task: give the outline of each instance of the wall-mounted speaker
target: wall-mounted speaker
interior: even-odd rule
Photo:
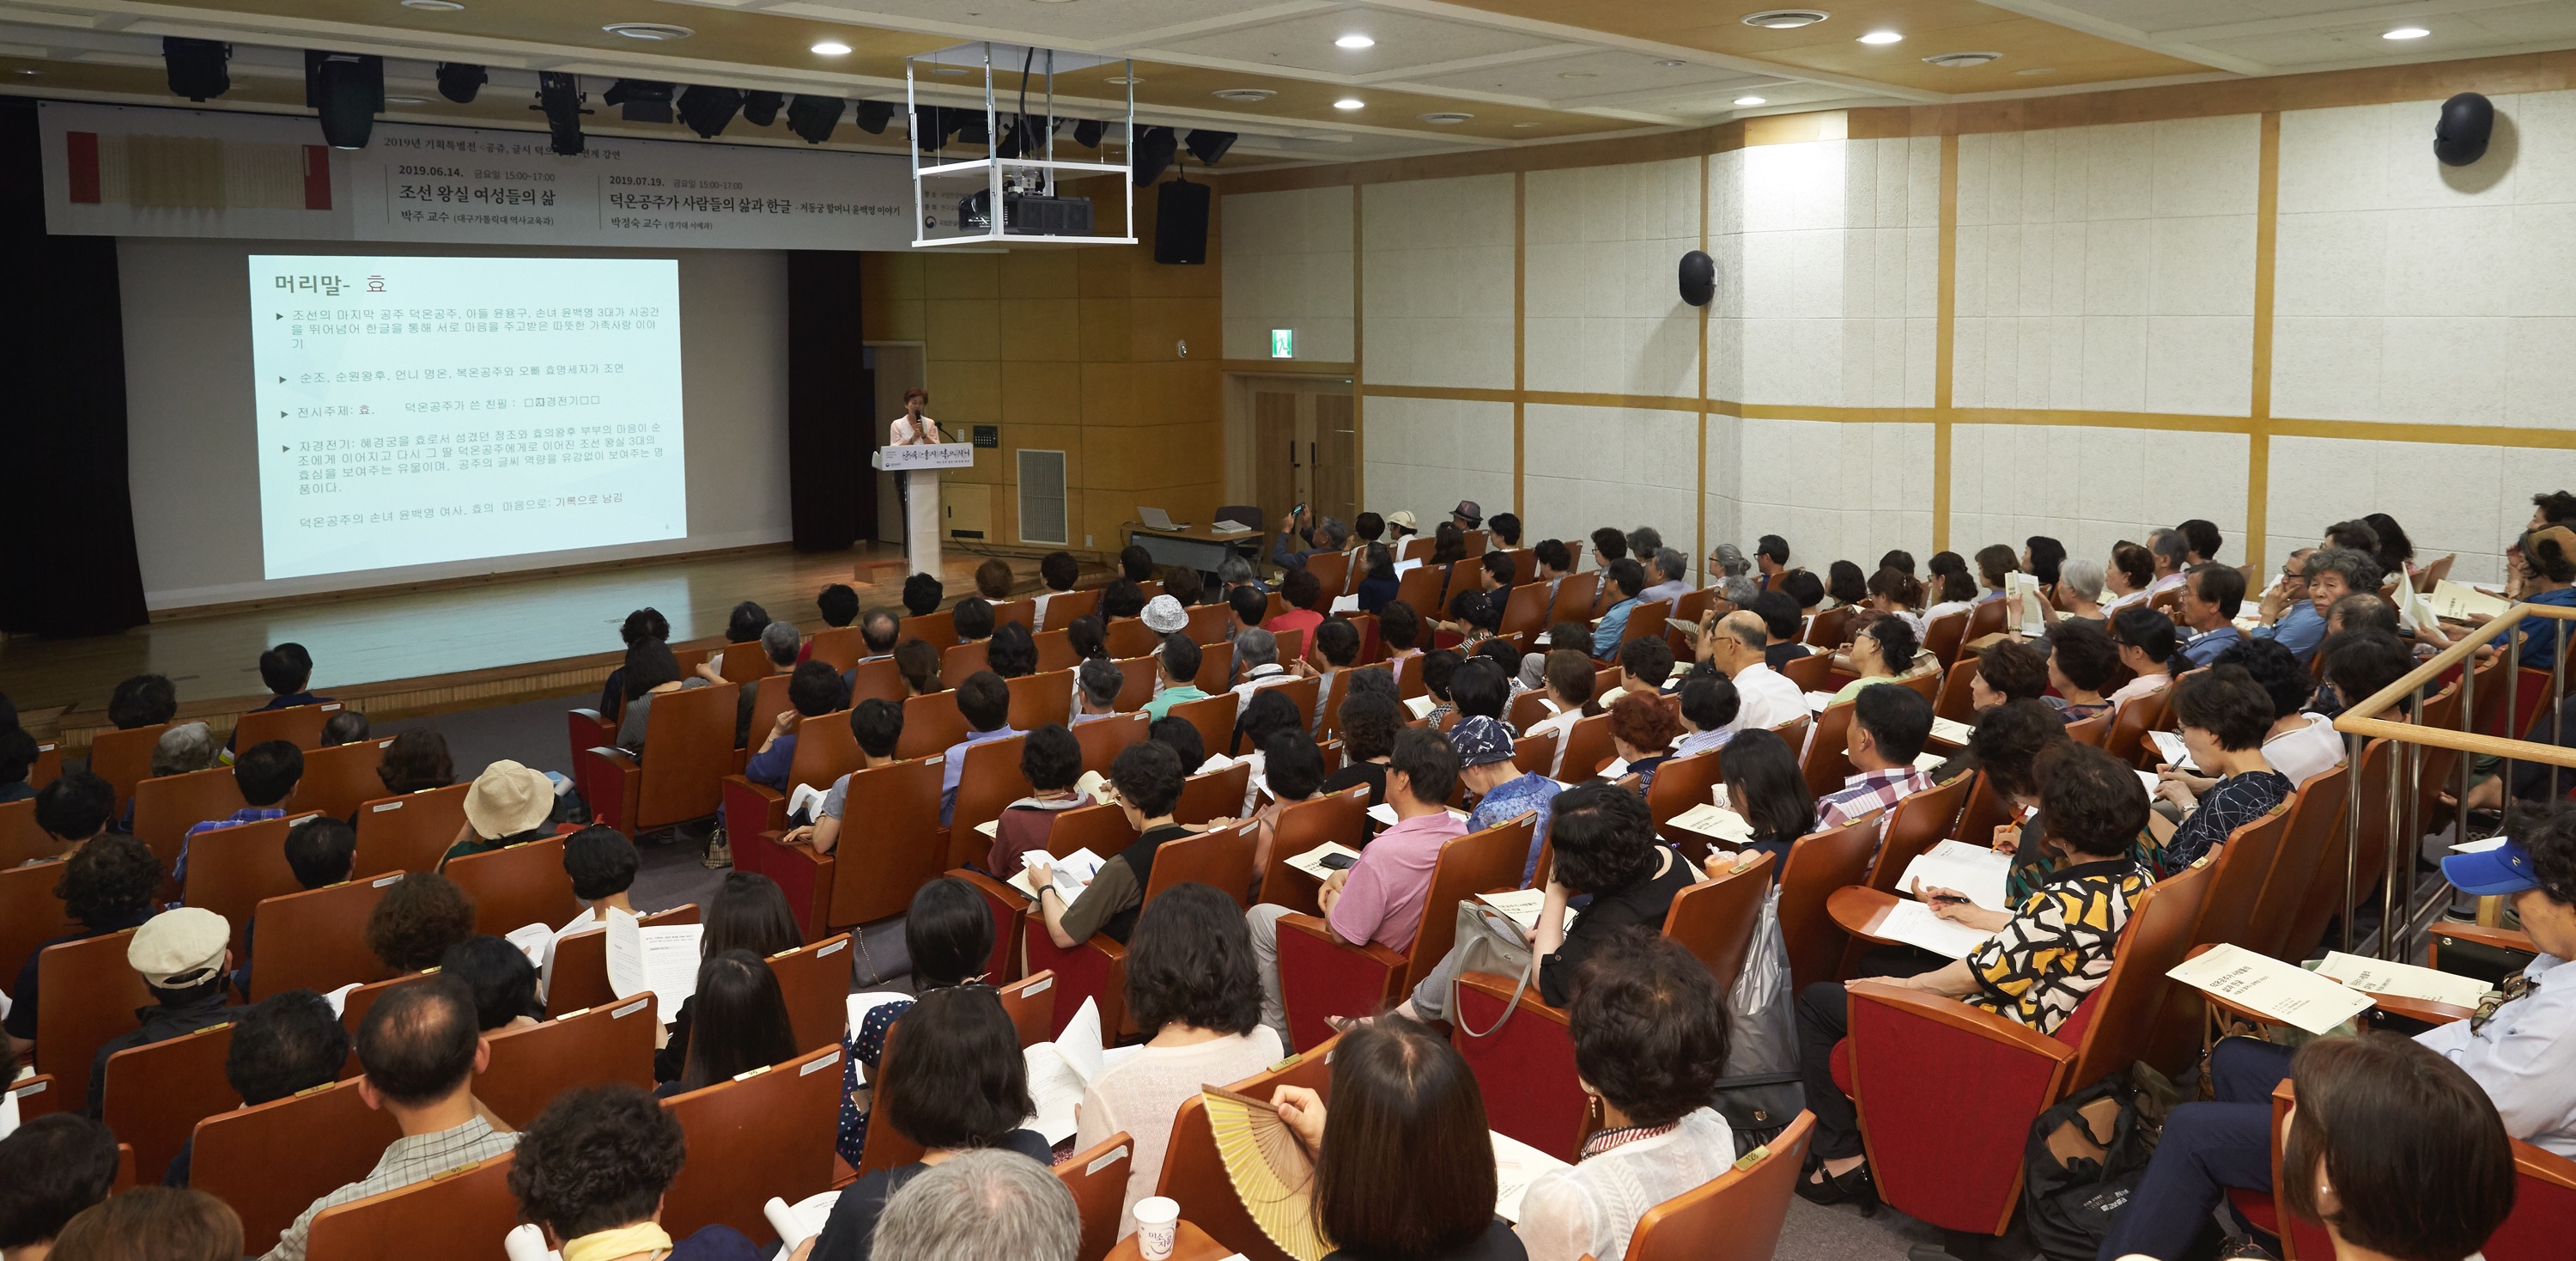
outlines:
[[[1207,255],[1207,235],[1212,205],[1212,188],[1209,184],[1175,181],[1162,184],[1159,189],[1153,261],[1159,264],[1204,265]]]
[[[2466,166],[2476,163],[2486,152],[2494,124],[2494,109],[2489,99],[2477,93],[2469,92],[2455,95],[2442,104],[2433,148],[2438,160],[2449,166]]]
[[[1704,251],[1692,250],[1681,257],[1678,272],[1678,286],[1681,299],[1692,307],[1705,307],[1713,300],[1716,280],[1714,259]]]

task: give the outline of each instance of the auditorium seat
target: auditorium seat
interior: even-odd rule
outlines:
[[[850,948],[853,938],[848,932],[836,934],[768,957],[788,1009],[799,1054],[838,1044],[847,1023],[845,999],[850,992],[853,969]]]
[[[1048,593],[1044,616],[1045,626],[1049,632],[1062,630],[1078,617],[1096,614],[1102,590],[1099,586],[1067,592]]]
[[[1511,699],[1504,718],[1515,730],[1525,732],[1538,723],[1558,712],[1545,689],[1539,688],[1517,694]]]
[[[1406,571],[1399,576],[1395,600],[1406,604],[1426,618],[1438,615],[1446,609],[1439,600],[1446,583],[1446,572],[1427,563]]]
[[[1338,740],[1340,733],[1340,709],[1349,692],[1352,677],[1358,669],[1337,670],[1331,675],[1328,692],[1323,696],[1323,716],[1320,724],[1311,724],[1314,737],[1319,741]],[[1376,669],[1383,674],[1383,667],[1361,667],[1361,669]]]
[[[852,668],[850,703],[854,708],[860,701],[878,699],[899,703],[907,696],[907,689],[896,662],[890,656],[871,661],[864,661]]]
[[[1669,605],[1661,601],[1642,602],[1632,609],[1619,639],[1621,645],[1643,638],[1662,638],[1670,609]]]
[[[1274,631],[1277,654],[1277,662],[1284,667],[1305,657],[1311,638],[1307,630]]]
[[[1814,833],[1795,841],[1781,869],[1777,913],[1795,990],[1802,990],[1811,982],[1834,980],[1849,937],[1829,913],[1826,902],[1836,890],[1864,882],[1878,837],[1879,818],[1869,815],[1829,831]]]
[[[1920,649],[1930,652],[1946,672],[1959,659],[1970,611],[1962,608],[1929,620],[1923,631]]]
[[[556,940],[545,973],[544,1001],[549,1014],[559,1017],[570,1012],[618,1003],[606,971],[606,936],[604,927],[580,932]],[[695,902],[640,916],[639,927],[674,926],[701,923],[701,909]]]
[[[198,822],[227,817],[246,807],[230,767],[219,766],[200,771],[146,779],[137,785],[133,821],[133,835],[150,846],[166,874],[173,868],[187,830]]]
[[[963,740],[972,729],[957,705],[953,690],[910,697],[904,701],[904,723],[897,747],[897,756],[905,760],[939,755],[949,747]]]
[[[1514,741],[1514,767],[1524,773],[1548,775],[1555,764],[1561,733],[1555,730],[1538,736],[1523,736]]]
[[[1010,692],[1008,725],[1023,732],[1048,724],[1065,725],[1070,721],[1076,674],[1070,667],[1055,671],[1015,677],[1006,681]]]
[[[2278,852],[2247,920],[2247,947],[2289,961],[2304,959],[2317,942],[2290,940],[2297,911],[2316,885],[2332,877],[2339,886],[2331,890],[2340,902],[2340,868],[2328,859],[2341,840],[2347,814],[2346,791],[2351,778],[2350,767],[2341,765],[2311,777],[2294,795]]]
[[[1850,643],[1851,623],[1855,615],[1854,605],[1817,612],[1811,619],[1802,642],[1811,648],[1838,649]]]
[[[1104,643],[1109,655],[1114,659],[1122,660],[1152,654],[1160,647],[1162,637],[1144,624],[1140,617],[1114,619],[1107,625]]]
[[[1007,805],[1035,792],[1020,768],[1027,736],[1016,735],[977,743],[966,750],[952,811],[943,868],[981,863],[991,850],[992,840],[977,828],[997,821]]]
[[[1104,1261],[1116,1241],[1123,1216],[1125,1187],[1131,1171],[1133,1141],[1128,1133],[1120,1130],[1089,1148],[1075,1152],[1053,1169],[1074,1197],[1082,1237],[1074,1261]]]
[[[743,748],[745,759],[766,741],[779,716],[793,707],[786,692],[793,673],[773,673],[745,686],[754,687],[752,708],[745,729],[747,742]]]
[[[867,653],[863,633],[857,625],[842,627],[829,627],[817,631],[808,637],[806,658],[830,665],[836,671],[847,672]]]
[[[0,868],[0,975],[13,985],[20,969],[40,943],[80,928],[54,891],[65,871],[64,864],[46,864],[41,866]]]
[[[2286,929],[2285,949],[2324,942],[2328,928],[2341,912],[2348,878],[2357,900],[2372,899],[2385,869],[2388,853],[2388,811],[2389,777],[2394,745],[2385,739],[2375,739],[2366,745],[2357,776],[2346,778],[2346,794],[2359,796],[2362,803],[2357,867],[2339,826],[2336,839],[2325,848],[2324,860]],[[2481,678],[2475,699],[2483,700],[2486,680]]]
[[[196,1124],[189,1183],[227,1203],[243,1220],[246,1255],[257,1256],[273,1248],[279,1235],[314,1201],[342,1185],[364,1178],[401,1133],[391,1113],[369,1107],[361,1098],[358,1079],[350,1078],[271,1102],[210,1115]]]
[[[1201,699],[1179,702],[1168,707],[1167,716],[1184,719],[1199,731],[1205,750],[1211,753],[1222,753],[1231,746],[1235,725],[1243,698],[1230,690],[1219,690]]]
[[[1369,1015],[1400,1000],[1446,954],[1454,938],[1457,903],[1477,893],[1518,888],[1534,832],[1535,816],[1524,816],[1444,843],[1435,864],[1420,924],[1407,951],[1400,953],[1374,943],[1351,945],[1336,939],[1321,918],[1296,914],[1279,920],[1278,961],[1281,991],[1294,1045],[1310,1048],[1330,1036],[1327,1017]]]
[[[353,876],[362,877],[391,872],[432,870],[465,828],[464,801],[471,783],[460,784],[369,801],[358,807]]]
[[[939,610],[928,614],[905,617],[900,620],[899,639],[920,638],[943,650],[958,643],[950,610]]]
[[[1128,746],[1145,741],[1149,734],[1149,723],[1143,714],[1130,712],[1071,725],[1071,730],[1082,750],[1082,766],[1084,770],[1107,774],[1118,752]]]
[[[997,993],[1006,1011],[1011,1017],[1022,1050],[1049,1040],[1054,1024],[1057,990],[1052,972],[1042,971],[998,987]]]
[[[1087,997],[1097,1002],[1104,1035],[1114,1040],[1123,1032],[1135,1032],[1129,1024],[1124,991],[1125,945],[1099,934],[1066,950],[1056,947],[1041,917],[1031,908],[1023,922],[1027,972],[1055,971],[1059,989],[1049,1036],[1058,1036]],[[1149,904],[1166,889],[1188,882],[1206,883],[1226,892],[1242,905],[1250,879],[1254,836],[1250,824],[1170,840],[1159,846],[1141,902]],[[1059,816],[1057,831],[1062,832],[1076,814],[1120,808],[1106,805]],[[1118,851],[1094,849],[1106,858]]]
[[[57,844],[37,823],[34,816],[34,800],[30,798],[0,805],[0,869],[13,868],[33,860],[54,857],[59,851]]]
[[[591,708],[575,708],[566,712],[568,758],[576,762],[585,749],[615,745],[619,714],[613,711],[605,714]]]
[[[1366,840],[1366,811],[1372,803],[1367,785],[1356,785],[1348,789],[1283,806],[1274,824],[1270,863],[1258,891],[1258,900],[1308,915],[1318,914],[1317,893],[1321,884],[1312,876],[1288,865],[1288,861],[1328,843],[1337,843],[1358,851]]]
[[[816,937],[837,928],[870,923],[902,913],[916,890],[939,872],[949,839],[938,823],[941,772],[937,762],[915,759],[852,772],[845,801],[845,822],[832,853],[820,854],[805,846],[784,846],[768,835],[742,841],[771,847],[761,860],[785,892],[805,937]]]
[[[1175,821],[1184,825],[1202,825],[1221,819],[1234,819],[1248,816],[1242,805],[1249,788],[1251,766],[1249,762],[1237,762],[1222,769],[1188,777],[1175,808]],[[1248,882],[1252,874],[1247,865],[1244,880]]]
[[[1182,1102],[1174,1118],[1155,1194],[1182,1203],[1189,1222],[1247,1261],[1291,1261],[1287,1254],[1272,1242],[1244,1208],[1217,1147],[1202,1096],[1192,1095]],[[1330,1106],[1332,1045],[1328,1039],[1264,1072],[1229,1085],[1233,1091],[1266,1101],[1280,1085],[1313,1089]]]
[[[436,1257],[444,1261],[508,1261],[504,1241],[519,1219],[519,1204],[506,1183],[516,1155],[506,1152],[469,1166],[443,1172],[432,1178],[327,1209],[317,1214],[309,1229],[306,1254],[313,1261],[334,1261],[397,1256]]]
[[[475,903],[477,933],[504,935],[520,927],[541,923],[552,929],[568,922],[583,909],[563,864],[564,840],[558,835],[459,858],[448,863],[443,873]]]
[[[1609,727],[1610,715],[1605,712],[1579,719],[1563,731],[1565,747],[1559,761],[1559,779],[1570,784],[1581,784],[1594,777],[1601,768],[1617,755]]]
[[[1949,836],[1965,802],[1970,786],[1967,776],[1960,776],[1947,783],[1910,794],[1885,811],[1878,853],[1866,882],[1870,888],[1895,892],[1898,880],[1909,861]]]
[[[996,626],[1014,622],[1034,630],[1035,620],[1035,601],[1032,597],[994,602],[992,606]]]
[[[725,682],[750,688],[766,677],[778,672],[757,640],[741,643],[727,644],[717,651],[718,673]]]
[[[1722,748],[1669,759],[1659,766],[1646,795],[1651,817],[1667,840],[1682,843],[1694,835],[1668,826],[1671,819],[1697,805],[1712,802],[1714,789],[1720,784]]]
[[[38,1036],[34,1053],[34,1071],[52,1076],[66,1095],[68,1108],[86,1107],[93,1058],[100,1045],[137,1027],[136,1010],[154,1003],[140,976],[127,961],[126,950],[135,930],[129,930],[48,947],[39,956]]]
[[[763,834],[788,828],[787,796],[800,785],[827,792],[839,777],[863,766],[864,757],[849,726],[849,712],[843,711],[801,719],[796,729],[797,741],[788,772],[786,793],[754,782],[740,775],[726,775],[721,784],[722,815],[728,836],[734,840],[735,869],[776,877],[770,868],[773,846],[754,843]]]
[[[309,753],[321,748],[321,731],[328,720],[344,708],[340,701],[325,702],[268,710],[256,710],[242,714],[235,723],[231,748],[245,750],[256,744],[274,740],[284,740]]]
[[[1977,717],[1974,707],[1972,684],[1979,674],[1981,659],[1972,654],[1964,654],[1956,663],[1945,670],[1940,691],[1935,701],[1935,713],[1937,717],[1973,726]]]
[[[297,783],[292,801],[295,809],[346,819],[363,803],[385,795],[385,784],[377,773],[386,746],[392,742],[389,738],[368,739],[306,752],[303,775]]]
[[[1188,621],[1183,633],[1193,642],[1202,646],[1203,650],[1220,643],[1231,644],[1226,636],[1233,624],[1231,606],[1221,601],[1192,607],[1188,612]]]
[[[877,1067],[867,1070],[871,1109],[870,1121],[862,1141],[858,1160],[851,1168],[858,1176],[893,1169],[919,1161],[926,1153],[926,1148],[885,1119],[884,1103],[899,1087],[887,1077],[892,1043],[902,1035],[899,1015],[880,1038]]]
[[[301,887],[286,860],[283,847],[288,832],[294,824],[319,815],[305,814],[240,824],[201,833],[190,842],[190,864],[183,890],[186,904],[222,915],[230,927],[230,947],[237,961],[242,955],[250,917],[263,900],[298,891]]]
[[[2163,727],[2170,717],[2170,689],[2162,690],[2122,703],[2115,712],[2114,718],[2101,746],[2114,757],[2125,763],[2138,764],[2142,757],[2153,756],[2154,750],[2147,733]]]
[[[1847,749],[1848,730],[1855,712],[1856,701],[1847,700],[1828,705],[1815,715],[1813,735],[1809,738],[1801,755],[1801,769],[1811,794],[1819,798],[1843,787],[1852,770]]]
[[[1135,713],[1152,699],[1158,688],[1159,655],[1142,655],[1123,659],[1113,658],[1113,663],[1121,670],[1121,687],[1113,703],[1114,712]]]
[[[671,692],[655,697],[649,712],[643,759],[611,744],[578,751],[574,760],[576,782],[597,821],[632,835],[716,814],[720,804],[720,780],[735,768],[736,686],[724,684]]]
[[[131,802],[137,785],[151,774],[151,756],[161,736],[173,724],[152,724],[132,729],[99,731],[92,735],[88,761],[88,771],[108,781],[115,793],[115,808],[120,815]]]
[[[2173,984],[2164,974],[2182,960],[2188,931],[2208,884],[2208,866],[2196,866],[2143,892],[2133,905],[2108,976],[2052,1037],[1978,1007],[1879,980],[1849,983],[1850,1034],[1837,1050],[1838,1078],[1848,1082],[1868,1144],[1872,1174],[1885,1203],[1936,1227],[1972,1234],[2001,1235],[2021,1198],[2023,1159],[2033,1119],[2065,1095],[2143,1059],[2155,1018]]]
[[[1777,672],[1805,693],[1826,690],[1825,685],[1834,673],[1834,658],[1829,652],[1815,652],[1786,661]]]
[[[345,985],[383,978],[386,969],[364,942],[364,928],[381,896],[405,874],[397,871],[312,890],[300,890],[260,901],[255,917],[249,1000],[255,1002],[288,989],[305,988],[324,994]]]
[[[949,645],[942,651],[941,680],[946,687],[954,689],[974,674],[988,670],[988,639]]]
[[[1624,1261],[1767,1261],[1775,1255],[1812,1136],[1814,1115],[1803,1111],[1783,1131],[1711,1181],[1648,1210],[1634,1228]]]
[[[0,1090],[15,1101],[21,1123],[59,1111],[78,1111],[83,1105],[79,1100],[65,1104],[62,1091],[56,1088],[54,1080],[50,1075],[32,1074],[7,1083],[5,1090]]]
[[[532,1027],[498,1030],[488,1035],[490,1051],[487,1068],[473,1080],[473,1096],[513,1128],[524,1129],[562,1090],[622,1081],[648,1091],[654,1087],[653,1068],[657,1026],[651,996],[639,994],[629,1001],[570,1011]]]
[[[1970,771],[1960,777],[1973,783],[1951,837],[1983,848],[1992,845],[1996,828],[2013,822],[2016,806],[1996,792],[1991,779],[1981,772]]]
[[[1028,899],[1014,887],[979,870],[959,868],[944,873],[971,885],[984,900],[994,922],[994,943],[985,974],[985,982],[999,985],[1021,977],[1024,971],[1021,965],[1022,929],[1029,906]],[[1044,1036],[1051,1036],[1051,1028]]]
[[[2188,920],[2183,936],[2183,950],[2216,943],[2251,947],[2252,915],[2263,888],[2277,866],[2297,794],[2290,801],[2239,827],[2199,862],[2210,868],[2196,914]],[[2200,1047],[2205,1027],[2203,997],[2198,990],[2175,985],[2150,1032],[2141,1058],[2158,1065],[2172,1065]]]
[[[1235,649],[1231,641],[1221,639],[1215,643],[1202,646],[1199,669],[1191,683],[1210,696],[1229,690],[1232,680],[1235,656]]]
[[[1349,581],[1351,571],[1350,558],[1347,553],[1337,551],[1307,556],[1304,565],[1318,580],[1320,590],[1328,597],[1338,596],[1350,590]]]
[[[2099,748],[2104,746],[2110,723],[2110,716],[2106,714],[2097,715],[2065,725],[2065,734],[2072,743]]]
[[[225,1077],[224,1066],[236,1026],[228,1019],[182,1036],[117,1052],[106,1061],[101,1118],[119,1140],[134,1147],[138,1171],[146,1181],[157,1183],[200,1119],[241,1106],[241,1099]]]
[[[1559,584],[1547,615],[1549,626],[1562,622],[1589,623],[1592,619],[1592,610],[1598,590],[1599,576],[1598,571],[1586,571],[1568,576]],[[1564,646],[1588,653],[1588,645],[1558,645],[1550,643],[1550,651]]]
[[[836,1036],[830,1046],[751,1074],[667,1099],[664,1105],[682,1124],[689,1158],[663,1198],[661,1224],[675,1238],[684,1238],[710,1224],[727,1224],[756,1240],[775,1237],[760,1208],[773,1195],[792,1204],[828,1188],[832,1176],[833,1146],[842,1076],[842,1050]]]

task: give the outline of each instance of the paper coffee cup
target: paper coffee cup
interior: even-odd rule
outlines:
[[[1176,1201],[1168,1197],[1154,1196],[1139,1201],[1134,1207],[1139,1251],[1147,1261],[1163,1261],[1172,1254],[1179,1209]]]

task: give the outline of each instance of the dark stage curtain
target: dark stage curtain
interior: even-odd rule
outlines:
[[[0,304],[0,382],[6,382],[7,400],[0,404],[7,490],[0,493],[0,536],[11,540],[0,571],[0,631],[60,636],[109,633],[147,622],[128,486],[128,437],[117,248],[114,237],[46,236],[40,138],[34,100],[0,99],[0,273],[10,277],[10,298]]]
[[[788,311],[788,432],[793,543],[799,551],[837,551],[875,533],[877,478],[867,461],[879,445],[872,375],[864,366],[861,308],[861,253],[853,251],[794,251],[789,254]]]

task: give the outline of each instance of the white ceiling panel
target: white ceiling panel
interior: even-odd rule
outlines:
[[[1155,41],[1151,55],[1170,54],[1342,76],[1361,76],[1474,59],[1525,53],[1560,46],[1557,41],[1521,33],[1393,11],[1350,9],[1303,16],[1181,39]],[[1345,34],[1363,34],[1377,40],[1373,47],[1353,50],[1337,47],[1334,41]]]
[[[1153,30],[1293,7],[1276,0],[1078,0],[1072,3],[1051,3],[1040,0],[801,0],[790,7],[797,12],[832,15],[852,22],[909,29],[973,27],[1022,32],[1030,36],[1067,43],[1126,40]]]
[[[1605,50],[1474,69],[1405,80],[1426,88],[1485,93],[1556,102],[1574,102],[1589,98],[1721,89],[1735,86],[1777,83],[1778,77],[1688,62],[1630,52]]]

